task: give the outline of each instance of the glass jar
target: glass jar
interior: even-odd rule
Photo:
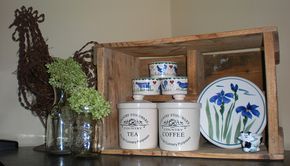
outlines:
[[[62,155],[71,153],[71,149],[73,125],[73,114],[66,100],[66,93],[61,89],[54,89],[55,95],[55,101],[51,111],[47,118],[46,139],[46,149],[48,153]]]
[[[93,120],[92,115],[90,112],[88,107],[84,107],[82,113],[78,114],[75,118],[74,128],[73,133],[73,139],[72,150],[76,157],[94,157],[99,155],[103,147],[102,144],[102,120],[96,120],[98,121]]]

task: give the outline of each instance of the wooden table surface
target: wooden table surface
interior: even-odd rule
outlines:
[[[69,166],[74,165],[95,166],[93,165],[100,166],[106,165],[113,166],[117,165],[126,166],[176,166],[174,165],[183,166],[207,166],[211,165],[218,166],[222,166],[226,165],[231,166],[243,166],[241,165],[252,166],[262,165],[269,166],[273,166],[290,165],[290,151],[285,151],[285,160],[281,161],[258,160],[229,160],[207,159],[187,158],[165,157],[156,157],[134,156],[108,155],[102,155],[98,158],[85,159],[83,158],[76,158],[72,156],[56,156],[47,154],[43,152],[38,152],[34,151],[32,147],[21,147],[16,151],[4,151],[0,152],[0,166],[4,165],[7,166],[19,166],[17,165],[26,166],[51,166],[49,165],[58,166],[56,165],[64,166],[68,165]]]

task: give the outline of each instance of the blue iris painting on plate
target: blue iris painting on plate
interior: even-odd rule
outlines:
[[[198,100],[203,104],[201,115],[201,131],[203,135],[217,145],[221,145],[223,147],[239,145],[239,140],[237,139],[241,132],[251,132],[258,133],[262,132],[265,125],[265,106],[264,97],[261,91],[254,85],[252,83],[244,82],[244,79],[239,79],[234,77],[234,78],[222,80],[215,83],[206,88],[205,87],[205,92],[202,92],[201,96]]]

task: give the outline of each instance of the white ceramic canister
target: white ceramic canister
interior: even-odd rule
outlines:
[[[188,85],[188,81],[187,77],[183,76],[175,76],[177,77],[173,77],[163,78],[161,81],[161,86],[162,94],[167,95],[178,95],[187,94]]]
[[[201,105],[200,103],[196,103],[183,101],[185,95],[175,95],[173,101],[164,103],[159,103],[157,107],[159,111],[159,139],[160,149],[170,151],[191,151],[199,149],[200,127],[200,109]]]
[[[157,147],[158,137],[158,129],[157,120],[158,116],[156,103],[152,103],[148,101],[143,100],[143,95],[133,95],[134,101],[125,103],[119,103],[117,106],[119,110],[119,138],[120,148],[125,149],[151,149]]]
[[[150,77],[155,78],[162,78],[176,76],[177,72],[177,64],[176,62],[168,61],[158,61],[156,62],[150,63],[149,66]]]
[[[156,78],[145,77],[141,78],[133,79],[132,82],[133,95],[159,95],[160,93],[160,83],[161,83],[160,79]]]

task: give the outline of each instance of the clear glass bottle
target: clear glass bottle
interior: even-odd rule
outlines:
[[[55,100],[54,105],[49,115],[48,116],[47,122],[46,137],[46,149],[48,153],[55,154],[63,155],[66,154],[71,154],[72,135],[73,133],[73,113],[68,104],[68,103],[66,99],[66,93],[61,89],[55,89]]]

